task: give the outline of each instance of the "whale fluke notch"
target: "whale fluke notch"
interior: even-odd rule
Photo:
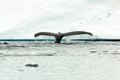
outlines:
[[[55,37],[55,43],[60,43],[63,37],[65,36],[78,35],[83,34],[87,34],[91,36],[94,35],[92,33],[84,31],[71,31],[73,32],[60,33],[59,31],[59,33],[45,32],[39,32],[34,35],[34,37],[38,37],[40,35],[53,36]]]

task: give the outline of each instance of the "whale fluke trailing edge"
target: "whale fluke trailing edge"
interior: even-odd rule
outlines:
[[[72,32],[60,33],[59,31],[59,33],[45,32],[39,32],[34,35],[34,37],[37,37],[41,35],[52,36],[56,37],[55,38],[55,43],[60,43],[63,37],[68,36],[74,35],[87,34],[91,36],[94,35],[92,33],[84,31],[70,31]]]

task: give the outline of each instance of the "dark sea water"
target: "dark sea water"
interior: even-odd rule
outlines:
[[[120,80],[119,73],[120,75],[120,67],[119,69],[120,63],[120,42],[98,41],[86,41],[68,42],[64,42],[60,44],[56,44],[52,42],[46,41],[0,41],[0,80]],[[36,64],[37,66],[38,67],[30,66],[25,66],[28,65],[32,65]]]

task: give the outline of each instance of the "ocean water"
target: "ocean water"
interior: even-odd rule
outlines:
[[[47,42],[43,43],[42,44],[39,40],[38,42],[32,41],[7,41],[8,44],[5,44],[4,41],[1,41],[0,44],[0,80],[120,80],[120,75],[119,77],[120,71],[120,42],[107,42],[101,41],[84,41],[72,43],[68,43],[56,44]],[[39,65],[37,67],[31,66],[25,66],[28,64],[35,64]]]

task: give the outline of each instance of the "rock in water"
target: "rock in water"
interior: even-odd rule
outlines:
[[[2,43],[5,44],[9,44],[6,42]]]
[[[27,64],[24,66],[31,67],[38,67],[40,65],[36,64]]]

